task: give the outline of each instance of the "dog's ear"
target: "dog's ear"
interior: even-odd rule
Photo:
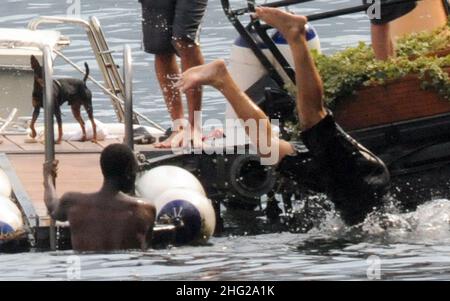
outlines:
[[[35,70],[40,67],[39,61],[37,59],[33,54],[31,57],[31,66],[33,70]]]

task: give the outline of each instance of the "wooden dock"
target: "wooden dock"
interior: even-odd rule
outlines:
[[[73,141],[65,141],[58,145],[55,145],[56,159],[59,160],[59,174],[56,180],[57,193],[60,195],[70,191],[87,192],[95,192],[101,186],[103,179],[99,162],[100,154],[104,148],[113,143],[121,143],[123,139],[108,139],[97,143]],[[0,138],[3,142],[0,145],[0,153],[5,154],[20,183],[27,195],[39,218],[46,219],[47,215],[47,210],[43,198],[44,194],[43,181],[44,143],[25,143],[26,135],[2,135]],[[155,149],[150,146],[142,146],[136,145],[136,151],[151,151]]]

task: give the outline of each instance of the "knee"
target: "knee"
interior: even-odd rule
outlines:
[[[188,38],[174,38],[172,42],[173,47],[176,49],[177,53],[181,56],[188,55],[193,51],[197,51],[198,47],[198,46],[195,42]]]

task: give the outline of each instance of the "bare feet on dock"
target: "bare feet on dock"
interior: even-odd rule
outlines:
[[[181,130],[173,131],[168,138],[161,142],[157,143],[154,144],[154,147],[160,149],[165,149],[178,148],[182,146],[184,134],[184,129],[179,129]]]
[[[307,22],[307,18],[305,16],[297,15],[292,14],[281,10],[276,8],[264,7],[257,7],[254,15],[268,24],[274,27],[280,31],[287,41],[295,41],[305,33],[305,26]]]
[[[202,132],[199,130],[191,130],[190,132],[186,129],[182,129],[172,133],[167,139],[162,142],[154,144],[155,148],[163,149],[186,148],[190,147],[197,148],[203,148],[203,141]]]
[[[188,70],[182,74],[180,80],[176,83],[176,87],[180,89],[183,92],[200,87],[200,86],[207,85],[212,86],[220,90],[223,83],[222,78],[228,74],[224,60],[217,60],[207,64],[192,68]]]

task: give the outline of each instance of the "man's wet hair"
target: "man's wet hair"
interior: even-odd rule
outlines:
[[[137,162],[134,154],[129,147],[123,144],[111,144],[103,150],[100,160],[101,169],[103,174],[105,178],[122,178],[130,175],[130,173],[135,173],[137,170]]]

